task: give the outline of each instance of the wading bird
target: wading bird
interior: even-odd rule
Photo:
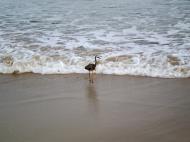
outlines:
[[[95,56],[95,63],[93,64],[91,63],[86,66],[85,65],[85,69],[89,71],[89,80],[92,84],[93,82],[93,71],[97,70],[96,69],[97,62],[97,58],[101,59],[99,58],[101,57]],[[91,73],[92,71],[92,75]]]

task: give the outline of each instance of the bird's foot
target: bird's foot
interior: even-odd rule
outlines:
[[[93,80],[89,80],[89,83],[94,83],[94,81]]]

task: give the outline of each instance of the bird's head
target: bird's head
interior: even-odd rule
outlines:
[[[100,64],[100,61],[97,61],[96,59],[101,59],[101,57],[96,55],[95,58],[95,65],[96,64]]]
[[[96,54],[95,58],[101,59],[101,56],[97,56]]]

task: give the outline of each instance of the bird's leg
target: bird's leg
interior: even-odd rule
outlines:
[[[92,84],[93,82],[93,70],[92,72]]]
[[[91,82],[91,78],[90,71],[89,72],[89,82]]]

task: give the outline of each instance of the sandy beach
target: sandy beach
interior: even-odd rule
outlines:
[[[0,75],[0,141],[3,142],[190,142],[190,79],[165,79],[142,77],[116,76],[112,75],[96,75],[95,84],[89,84],[87,74],[52,75],[24,74],[20,75]]]

